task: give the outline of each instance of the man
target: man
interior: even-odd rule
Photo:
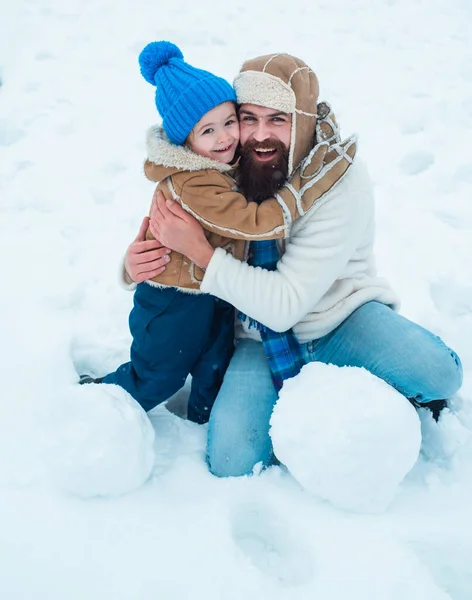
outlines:
[[[293,327],[304,362],[319,361],[338,365],[363,367],[390,384],[416,405],[428,405],[438,411],[462,385],[462,369],[459,357],[437,337],[396,313],[398,301],[387,282],[376,275],[373,252],[374,230],[374,204],[371,184],[349,141],[341,142],[334,118],[321,103],[317,110],[318,90],[316,77],[303,62],[287,55],[271,55],[246,62],[235,82],[240,109],[241,143],[242,151],[240,186],[246,197],[258,202],[272,195],[302,163],[301,175],[317,198],[312,208],[292,224],[290,237],[274,272],[238,261],[224,251],[210,247],[199,223],[174,203],[157,198],[159,214],[151,216],[151,230],[160,243],[186,255],[206,272],[200,289],[230,302],[247,317],[237,324],[237,347],[210,417],[208,440],[208,459],[210,470],[217,476],[238,476],[252,473],[255,465],[268,466],[274,459],[269,432],[269,419],[278,396],[259,332],[249,327],[254,321],[281,333]],[[157,242],[147,257],[140,237],[127,250],[126,269],[131,279],[140,282],[165,269],[165,259],[158,256],[161,244]]]

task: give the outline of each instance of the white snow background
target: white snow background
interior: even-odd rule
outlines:
[[[472,6],[468,0],[322,0],[262,3],[123,0],[0,0],[0,336],[0,598],[7,600],[289,599],[358,600],[469,600],[472,596],[472,383],[472,157],[472,45],[470,41]],[[126,360],[130,341],[126,322],[133,295],[118,289],[117,266],[148,208],[153,187],[142,174],[145,129],[156,120],[152,88],[140,77],[136,57],[146,42],[165,38],[179,44],[190,63],[232,79],[244,59],[281,50],[300,56],[314,68],[321,81],[321,98],[331,102],[345,133],[359,132],[361,154],[368,162],[376,188],[378,267],[403,297],[402,313],[436,332],[460,354],[465,368],[465,385],[437,426],[426,411],[421,414],[423,437],[420,458],[382,510],[374,513],[340,509],[278,467],[251,478],[219,480],[208,473],[204,459],[206,429],[182,420],[161,406],[150,415],[152,425],[116,391],[77,388],[77,372],[91,369],[101,375]],[[311,414],[292,415],[287,436],[318,417],[307,401],[300,402]],[[333,395],[342,394],[347,408],[351,384],[340,375],[333,379]],[[411,442],[399,423],[398,457]],[[313,394],[313,387],[298,382],[297,394]],[[333,492],[346,504],[350,490],[336,488]],[[368,434],[358,456],[368,456]],[[359,410],[372,405],[373,396],[359,403]],[[324,473],[329,474],[330,456],[325,456]],[[370,456],[366,467],[382,465]]]

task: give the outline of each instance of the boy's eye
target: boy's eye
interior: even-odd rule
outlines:
[[[228,120],[225,124],[227,126],[231,125],[235,123],[235,120],[233,119]]]
[[[202,135],[208,134],[213,132],[213,128],[209,128],[205,129],[202,133]]]

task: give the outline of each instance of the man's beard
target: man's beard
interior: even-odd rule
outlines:
[[[241,148],[241,156],[239,172],[239,186],[248,201],[254,201],[259,203],[275,195],[279,189],[283,186],[286,181],[288,174],[288,152],[284,144],[279,139],[269,139],[262,142],[258,142],[254,140],[248,140],[245,145]],[[272,161],[263,162],[259,162],[254,155],[254,148],[275,148],[277,152]]]

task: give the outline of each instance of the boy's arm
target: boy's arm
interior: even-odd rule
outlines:
[[[299,216],[297,205],[297,194],[288,188],[284,188],[276,196],[261,203],[248,202],[242,194],[232,189],[232,181],[226,176],[219,173],[206,171],[190,177],[186,173],[186,178],[181,188],[179,184],[183,180],[173,176],[175,188],[174,198],[180,203],[185,210],[197,219],[204,229],[232,239],[258,240],[283,238],[289,236],[291,222]]]

